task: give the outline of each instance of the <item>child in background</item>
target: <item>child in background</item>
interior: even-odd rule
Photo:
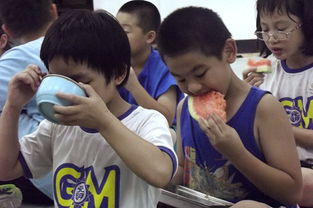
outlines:
[[[266,57],[270,55],[274,57],[272,73],[263,75],[254,72],[255,69],[251,69],[244,72],[244,79],[252,85],[256,83],[255,80],[261,80],[256,84],[261,84],[260,88],[270,91],[281,103],[289,117],[289,120],[293,127],[293,131],[297,146],[300,161],[301,161],[303,180],[303,195],[299,205],[306,207],[313,207],[313,115],[313,84],[313,29],[312,25],[313,21],[313,0],[257,0],[257,29],[256,34],[262,46],[261,56]]]
[[[158,53],[152,46],[155,42],[159,25],[161,20],[159,12],[156,6],[147,1],[139,0],[134,0],[126,3],[120,8],[116,16],[127,35],[130,43],[131,51],[131,70],[129,78],[124,88],[120,89],[121,96],[127,101],[132,104],[136,104],[149,109],[154,109],[162,113],[167,119],[170,126],[175,123],[175,114],[177,105],[184,95],[179,89],[175,80],[169,72],[167,67],[161,59]]]
[[[25,70],[13,77],[9,85],[8,97],[0,118],[0,180],[9,180],[22,176],[38,178],[53,170],[54,199],[55,207],[140,207],[151,208],[156,207],[160,193],[159,187],[163,187],[168,184],[176,169],[176,157],[173,147],[167,121],[161,113],[127,103],[119,95],[117,87],[124,84],[128,76],[130,67],[130,49],[127,36],[117,21],[110,14],[100,11],[94,12],[87,10],[73,10],[65,13],[49,28],[44,39],[41,50],[41,57],[48,69],[50,74],[60,74],[71,78],[80,83],[81,87],[85,90],[87,97],[82,97],[60,93],[56,96],[69,101],[74,106],[54,106],[55,116],[60,124],[55,124],[43,119],[35,132],[22,138],[19,143],[17,137],[17,128],[18,117],[23,105],[29,101],[35,93],[43,74],[37,66],[30,65]],[[86,129],[97,129],[90,133]]]
[[[157,44],[161,55],[164,59],[171,73],[176,79],[181,90],[190,96],[197,96],[213,90],[225,94],[227,122],[223,122],[217,115],[213,114],[206,121],[202,119],[199,123],[190,116],[187,103],[188,97],[179,103],[177,115],[177,143],[179,162],[179,169],[172,182],[177,184],[181,184],[204,193],[233,202],[244,200],[252,200],[262,202],[274,207],[282,205],[295,207],[301,195],[302,181],[299,161],[297,157],[296,149],[291,126],[283,109],[277,100],[271,94],[250,85],[237,77],[229,65],[236,60],[236,44],[220,17],[212,10],[199,7],[186,7],[177,10],[164,19],[160,27]]]
[[[0,113],[2,111],[8,95],[8,84],[15,74],[25,69],[30,64],[34,64],[40,67],[43,72],[47,72],[47,70],[40,58],[40,50],[44,35],[51,24],[57,17],[57,9],[55,4],[50,0],[6,0],[4,1],[0,1],[0,18],[3,23],[2,28],[14,45],[11,49],[5,52],[0,59]],[[12,183],[21,188],[23,195],[23,201],[30,204],[37,205],[53,205],[53,200],[52,175],[50,172],[45,178],[30,180],[23,177],[17,179],[13,181],[0,182],[0,184],[7,183]],[[31,99],[23,108],[19,117],[19,127],[18,138],[19,138],[36,130],[43,117],[37,109],[35,99]]]

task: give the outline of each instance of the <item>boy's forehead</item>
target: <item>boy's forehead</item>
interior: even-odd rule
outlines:
[[[139,21],[137,14],[133,13],[122,12],[118,12],[117,16],[116,17],[120,24],[131,25],[138,25]]]
[[[59,57],[54,57],[49,63],[49,73],[53,73],[60,74],[71,77],[76,76],[84,76],[89,73],[88,72],[86,69],[88,68],[87,64],[85,63],[76,62],[71,59],[67,59]]]
[[[183,76],[188,74],[191,73],[197,72],[197,71],[202,69],[207,66],[207,65],[210,61],[212,58],[204,56],[204,55],[199,52],[191,52],[172,57],[164,55],[164,59],[169,68],[170,72],[175,76]]]

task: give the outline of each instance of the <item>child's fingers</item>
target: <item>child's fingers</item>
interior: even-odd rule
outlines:
[[[263,81],[264,79],[264,75],[263,73],[251,72],[244,80],[248,83],[253,86],[259,86],[255,84],[259,83],[258,84],[260,85]]]
[[[211,121],[203,119],[204,118],[200,118],[199,121],[200,128],[201,128],[203,132],[207,135],[213,145],[214,144],[217,142],[215,140],[216,134],[214,133],[215,129],[214,131],[215,126],[214,128],[214,123],[211,122]]]
[[[86,99],[86,97],[74,95],[75,94],[68,94],[60,92],[59,92],[55,94],[57,95],[56,96],[60,98],[70,102],[71,103],[73,104],[71,105],[78,105],[84,102],[84,99]]]
[[[91,97],[95,94],[97,93],[95,91],[90,85],[86,84],[80,82],[79,85],[84,89],[87,96],[87,97]]]
[[[41,81],[41,79],[37,72],[33,70],[29,70],[25,71],[30,78],[34,84],[35,86],[39,86]]]
[[[243,79],[247,79],[249,76],[249,74],[253,73],[251,72],[256,72],[256,68],[248,68],[244,70],[243,71],[242,73]]]
[[[209,120],[213,123],[214,123],[214,126],[216,127],[215,131],[216,129],[216,133],[220,135],[222,132],[225,126],[225,122],[217,115],[214,113],[210,116]]]
[[[54,104],[53,109],[56,115],[57,114],[68,116],[73,115],[77,113],[77,107],[75,106],[67,106],[55,105]]]

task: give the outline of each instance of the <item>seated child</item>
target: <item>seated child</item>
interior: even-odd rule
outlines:
[[[137,104],[143,107],[156,110],[162,113],[167,119],[170,126],[176,124],[175,115],[177,104],[184,96],[184,95],[177,85],[173,76],[169,72],[168,68],[162,60],[157,50],[154,49],[152,45],[154,44],[157,37],[157,31],[161,21],[159,12],[156,6],[150,2],[139,0],[133,0],[125,3],[119,10],[116,16],[127,35],[130,43],[131,51],[131,70],[129,78],[124,87],[120,89],[121,96],[127,101],[132,104]]]
[[[171,73],[176,79],[179,86],[188,96],[178,105],[177,124],[179,169],[172,183],[181,184],[216,197],[233,202],[244,200],[252,200],[262,202],[274,207],[283,205],[292,207],[296,205],[301,196],[302,180],[296,148],[291,126],[281,105],[271,94],[250,85],[236,76],[230,65],[236,58],[236,44],[220,17],[212,10],[199,7],[185,7],[175,11],[165,18],[160,27],[157,44],[161,55],[168,66]],[[191,117],[188,108],[188,102],[189,96],[201,95],[214,90],[224,95],[226,102],[226,122],[215,114],[197,121]]]
[[[50,27],[44,39],[41,50],[41,57],[51,74],[60,74],[76,80],[86,92],[87,97],[81,97],[57,92],[57,96],[75,104],[71,106],[54,106],[55,115],[59,124],[52,123],[47,120],[43,120],[35,132],[25,136],[18,143],[17,134],[18,116],[24,104],[28,102],[34,95],[44,74],[37,66],[31,65],[13,77],[9,85],[8,97],[0,118],[0,180],[10,180],[23,175],[30,178],[39,178],[53,170],[54,203],[56,207],[140,207],[151,208],[156,207],[160,193],[160,188],[168,184],[176,169],[176,157],[173,147],[167,121],[163,115],[156,111],[129,104],[120,97],[117,87],[124,84],[130,70],[130,49],[127,37],[120,25],[110,14],[101,11],[73,10],[65,13]]]
[[[313,127],[312,123],[313,119],[312,103],[313,97],[312,91],[313,75],[313,29],[312,25],[313,19],[313,1],[309,0],[284,0],[280,1],[268,0],[256,0],[256,7],[257,14],[256,23],[256,33],[258,40],[258,45],[261,46],[260,56],[272,59],[272,73],[266,74],[255,72],[255,68],[251,68],[243,72],[243,79],[253,85],[258,86],[262,89],[270,91],[280,102],[289,118],[289,120],[293,127],[294,136],[296,143],[301,166],[303,181],[303,195],[299,205],[305,207],[313,207]]]

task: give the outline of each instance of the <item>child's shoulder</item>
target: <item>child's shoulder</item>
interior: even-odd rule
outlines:
[[[126,111],[125,115],[120,118],[121,119],[126,121],[135,120],[139,121],[140,122],[147,121],[151,119],[157,121],[161,121],[165,119],[166,122],[166,119],[161,113],[157,111],[152,109],[148,109],[141,106],[133,105],[131,109],[127,112]]]

